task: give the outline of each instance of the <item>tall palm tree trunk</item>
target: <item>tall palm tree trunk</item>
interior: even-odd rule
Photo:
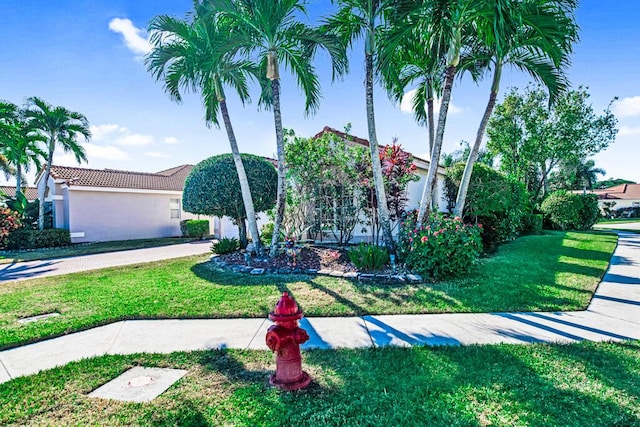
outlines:
[[[246,215],[249,226],[249,231],[257,254],[261,256],[262,250],[262,245],[259,237],[259,233],[256,219],[256,215],[249,184],[244,166],[240,154],[232,125],[229,116],[226,100],[222,99],[220,103],[221,112],[231,148],[232,154],[239,180]]]
[[[372,163],[373,178],[378,205],[378,214],[383,234],[385,245],[390,253],[395,253],[395,246],[391,230],[389,210],[388,209],[381,164],[380,159],[379,147],[377,141],[375,122],[373,95],[373,56],[368,53],[365,57],[365,65],[366,81],[365,85],[366,99],[367,119],[369,138],[369,145]]]
[[[454,214],[459,217],[463,217],[465,202],[474,165],[477,160],[481,143],[484,136],[489,119],[494,109],[499,89],[502,66],[498,62],[495,69],[490,95],[485,111],[479,126],[474,144],[471,149],[463,174],[456,199],[456,204],[454,210]]]
[[[49,179],[52,163],[52,158],[56,143],[55,135],[51,135],[47,160],[47,162],[43,176],[43,181],[39,189],[39,201],[38,224],[39,230],[44,230],[44,223],[45,209],[44,205],[47,186]]]
[[[426,83],[428,84],[427,91],[427,109],[428,131],[428,138],[427,155],[431,158],[432,149],[434,145],[435,134],[434,117],[434,109],[433,88],[431,80]],[[433,191],[430,203],[431,203],[431,207],[435,206],[437,201],[436,199],[436,195]]]
[[[18,193],[22,193],[22,166],[19,162],[16,166],[16,198],[18,197]]]
[[[281,115],[280,98],[280,87],[278,78],[271,79],[272,93],[272,104],[273,108],[277,147],[278,167],[277,197],[276,206],[276,215],[270,251],[270,257],[275,257],[285,210],[286,190],[286,178],[284,140]]]
[[[449,66],[446,71],[445,78],[445,82],[439,114],[437,127],[434,144],[432,150],[428,172],[420,204],[417,222],[418,227],[422,224],[424,217],[430,213],[431,209],[429,201],[432,200],[436,183],[437,171],[443,140],[449,103],[451,96],[453,82],[456,70],[456,66]]]

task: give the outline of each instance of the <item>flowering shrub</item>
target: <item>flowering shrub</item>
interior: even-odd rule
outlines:
[[[0,207],[0,247],[6,247],[6,240],[9,234],[17,229],[21,228],[21,222],[18,213],[7,208]]]
[[[409,269],[421,275],[428,275],[436,279],[468,273],[477,260],[482,250],[482,243],[481,236],[482,224],[472,225],[464,224],[460,218],[447,218],[440,214],[433,214],[426,220],[420,228],[416,228],[416,212],[410,212],[402,224],[399,237],[399,254]]]

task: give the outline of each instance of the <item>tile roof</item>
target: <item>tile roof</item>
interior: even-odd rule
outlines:
[[[28,201],[36,200],[38,197],[37,187],[27,187],[22,189]],[[0,190],[1,190],[10,197],[14,197],[16,192],[15,186],[0,186]]]
[[[64,180],[68,186],[82,186],[116,188],[144,189],[151,190],[182,191],[184,186],[184,182],[187,176],[192,169],[194,165],[183,165],[155,173],[149,173],[117,170],[111,169],[92,169],[75,167],[59,166],[53,165],[51,169],[51,175],[55,180]]]
[[[592,190],[591,192],[598,195],[599,199],[624,200],[640,200],[640,184],[620,184],[620,185],[612,187],[606,189],[602,189]]]

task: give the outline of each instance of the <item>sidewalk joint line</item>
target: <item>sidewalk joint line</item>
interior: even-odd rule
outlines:
[[[249,349],[253,341],[264,324],[267,320],[265,317],[259,326],[256,330],[254,334],[249,342],[245,348],[245,350]]]
[[[108,354],[112,354],[112,351],[115,346],[117,341],[120,337],[126,321],[128,320],[124,320],[119,322],[120,324],[121,322],[120,326],[116,332],[114,337],[106,350],[107,355]]]
[[[0,358],[0,365],[7,374],[10,380],[14,379],[13,378],[13,377],[6,366],[2,360],[1,356]]]

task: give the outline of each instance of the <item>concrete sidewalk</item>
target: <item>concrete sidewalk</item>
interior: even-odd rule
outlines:
[[[22,280],[53,276],[118,266],[135,264],[202,254],[210,252],[211,240],[203,240],[187,243],[148,248],[105,253],[34,261],[22,262],[0,265],[0,282]]]
[[[607,272],[586,311],[573,312],[479,313],[408,315],[388,315],[342,318],[302,318],[301,325],[312,337],[302,348],[353,348],[394,345],[454,345],[514,343],[597,341],[640,339],[640,235],[631,233],[619,233],[619,242]],[[0,382],[85,358],[109,354],[129,354],[143,352],[164,353],[218,348],[267,349],[264,340],[267,328],[272,324],[268,319],[207,319],[203,320],[150,320],[124,321],[69,335],[0,352]]]

